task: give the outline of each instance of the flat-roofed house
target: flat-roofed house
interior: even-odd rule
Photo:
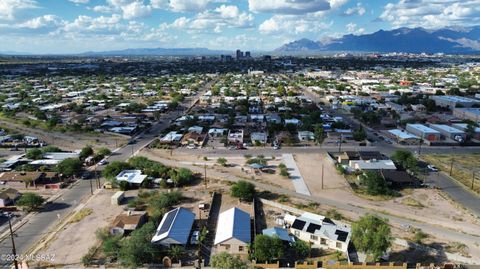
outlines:
[[[235,207],[223,212],[219,215],[214,244],[218,252],[226,252],[232,254],[248,254],[247,246],[251,243],[251,225],[249,213],[245,212],[238,208]]]
[[[150,242],[158,244],[168,247],[172,245],[185,245],[187,244],[195,217],[195,214],[186,208],[178,207],[168,212],[163,216],[162,220],[159,225],[154,236]]]

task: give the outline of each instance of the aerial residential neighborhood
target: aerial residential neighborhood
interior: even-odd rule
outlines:
[[[335,269],[480,269],[480,35],[478,1],[389,0],[381,1],[325,0],[220,1],[166,0],[0,0],[0,228],[0,268],[50,268]]]

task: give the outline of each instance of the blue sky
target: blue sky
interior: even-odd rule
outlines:
[[[287,42],[306,37],[315,40],[326,40],[346,34],[360,34],[402,27],[424,27],[430,29],[455,26],[470,26],[480,24],[480,0],[268,0],[0,0],[0,51],[11,51],[35,53],[72,53],[130,48],[161,47],[207,47],[213,49],[271,50]]]

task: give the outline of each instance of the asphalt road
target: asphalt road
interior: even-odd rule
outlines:
[[[64,190],[61,196],[55,201],[47,205],[38,213],[28,219],[26,223],[16,230],[14,238],[18,256],[26,252],[31,246],[45,235],[48,234],[52,226],[56,221],[65,217],[69,214],[72,209],[79,205],[82,201],[90,192],[90,185],[88,180],[80,180],[70,189]],[[10,255],[12,252],[12,246],[10,237],[8,236],[1,239],[0,246],[0,267],[5,268],[12,264],[11,260],[6,259],[5,254]],[[50,253],[54,255],[56,253]]]
[[[69,189],[62,190],[61,196],[55,201],[47,205],[38,213],[31,217],[22,225],[14,230],[14,237],[18,258],[27,251],[37,242],[53,230],[58,221],[65,217],[86,198],[90,195],[90,180],[80,180]],[[108,159],[108,161],[126,161],[132,154],[146,146],[166,128],[170,125],[170,121],[184,114],[212,84],[212,82],[206,84],[202,90],[198,91],[196,95],[186,97],[177,110],[166,113],[161,117],[161,121],[154,124],[148,133],[142,133],[133,138],[136,142],[130,145],[126,145],[116,150]],[[10,237],[0,238],[0,268],[8,268],[14,264],[12,260],[7,259],[5,255],[12,255],[12,245]],[[102,170],[104,166],[98,166],[96,170]],[[93,186],[95,187],[94,179],[92,179]],[[22,220],[13,220],[17,223]],[[49,253],[53,255],[56,253]]]

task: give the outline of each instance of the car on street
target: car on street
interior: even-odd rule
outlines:
[[[108,161],[106,159],[102,159],[101,162],[100,160],[98,164],[100,165],[104,165],[108,164]]]

